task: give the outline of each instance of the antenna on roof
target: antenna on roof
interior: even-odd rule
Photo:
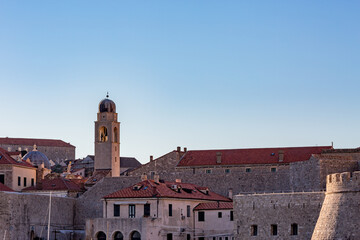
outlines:
[[[109,92],[107,92],[106,98],[109,98]]]

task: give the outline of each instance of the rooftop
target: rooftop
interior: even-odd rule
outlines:
[[[312,147],[296,147],[274,148],[263,148],[241,149],[205,150],[198,150],[188,151],[183,155],[178,164],[177,167],[198,166],[223,165],[234,165],[257,164],[272,164],[281,162],[282,163],[288,163],[309,160],[312,154],[320,154],[323,150],[332,149],[332,146],[314,146]],[[283,152],[283,160],[279,162],[279,153]],[[216,161],[220,155],[221,161]]]
[[[79,192],[84,190],[82,188],[80,184],[82,182],[71,179],[67,179],[60,177],[59,178],[49,179],[43,179],[41,183],[36,186],[33,186],[25,188],[21,191],[77,191]]]
[[[223,196],[216,193],[212,192],[207,188],[198,186],[193,184],[186,183],[170,182],[162,182],[162,181],[158,183],[152,180],[145,180],[134,185],[130,187],[119,190],[104,197],[105,199],[114,198],[170,198],[193,199],[203,200],[218,201],[232,201],[228,198]]]
[[[33,168],[35,167],[31,164],[27,162],[22,160],[20,161],[18,161],[14,159],[10,156],[9,152],[1,148],[0,149],[0,165],[3,164],[7,164],[20,166]]]
[[[13,190],[5,185],[1,183],[0,184],[0,191],[9,191],[13,192]]]
[[[10,138],[6,137],[4,138],[0,138],[0,144],[15,145],[24,145],[31,146],[35,145],[40,146],[62,147],[71,147],[75,148],[76,147],[72,145],[61,140],[53,139],[42,139],[22,138]]]
[[[209,202],[207,203],[201,203],[197,205],[194,209],[195,210],[212,210],[229,209],[233,209],[233,202]]]

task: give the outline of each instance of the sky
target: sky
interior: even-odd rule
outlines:
[[[94,125],[99,103],[109,91],[110,98],[116,103],[120,126],[121,156],[135,157],[142,163],[149,161],[149,156],[159,157],[181,146],[190,150],[309,146],[329,146],[333,142],[335,148],[351,148],[360,146],[360,106],[360,1],[354,1],[193,1],[69,1],[0,1],[0,100],[1,112],[0,137],[16,137],[61,139],[76,146],[76,157],[81,158],[94,153]]]

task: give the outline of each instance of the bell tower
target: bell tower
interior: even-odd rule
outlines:
[[[111,170],[111,176],[116,177],[120,176],[120,139],[119,141],[120,124],[117,120],[116,106],[114,102],[108,98],[108,94],[99,104],[99,110],[97,114],[97,121],[95,121],[95,158],[94,165],[95,171],[104,170]]]

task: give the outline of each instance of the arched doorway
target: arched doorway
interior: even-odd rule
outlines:
[[[96,238],[98,240],[106,240],[106,234],[103,232],[101,231],[97,233]]]
[[[124,238],[123,239],[123,234],[122,233],[118,231],[119,232],[115,232],[113,236],[113,240],[123,240]]]
[[[139,232],[135,231],[131,233],[130,238],[132,240],[141,240],[141,236]]]

